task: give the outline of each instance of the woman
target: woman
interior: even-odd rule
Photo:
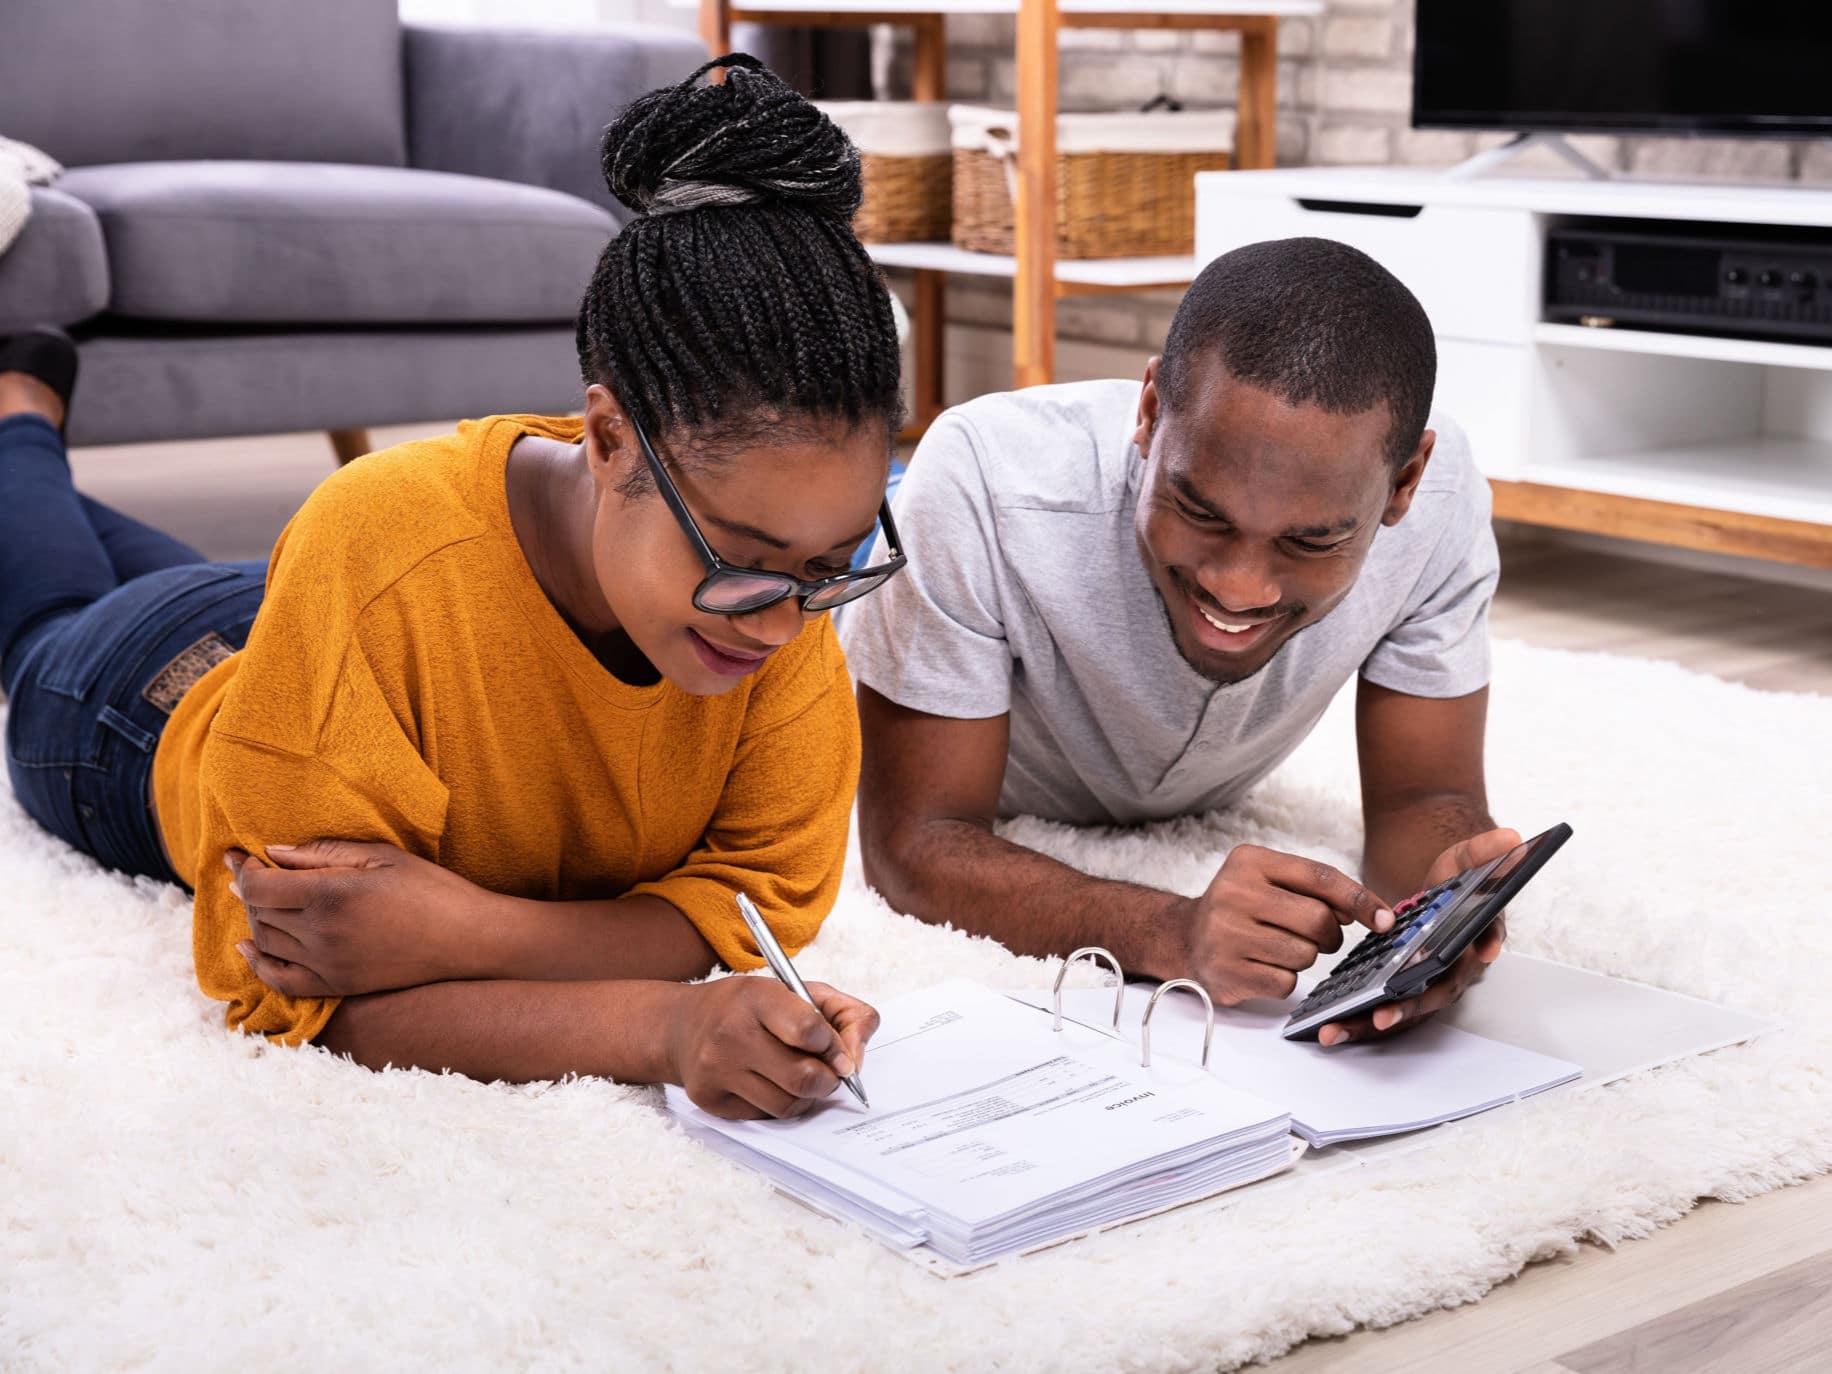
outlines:
[[[314,1041],[372,1067],[394,1063],[523,1081],[575,1073],[682,1083],[701,1106],[732,1116],[802,1111],[854,1068],[877,1016],[857,1000],[817,987],[823,1017],[767,979],[680,985],[716,966],[756,967],[733,897],[748,892],[790,951],[812,938],[836,894],[859,756],[850,685],[826,609],[875,588],[902,564],[897,549],[877,569],[847,570],[879,517],[899,404],[897,347],[886,288],[848,226],[860,195],[857,153],[823,115],[747,57],[731,56],[633,104],[606,134],[602,155],[609,188],[638,215],[602,254],[579,315],[584,419],[499,416],[365,458],[322,484],[280,537],[269,568],[219,565],[74,493],[58,430],[75,374],[67,339],[44,332],[0,344],[0,676],[9,697],[8,765],[19,800],[42,825],[111,866],[192,886],[196,974],[233,1026],[287,1043]],[[324,836],[363,842],[348,890],[363,919],[338,920],[320,873],[272,866]]]

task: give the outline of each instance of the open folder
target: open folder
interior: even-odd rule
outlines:
[[[928,1249],[956,1266],[971,1266],[1193,1201],[1278,1172],[1297,1158],[1285,1108],[1218,1080],[1197,1060],[1148,1051],[1107,1031],[1077,1024],[965,981],[953,981],[885,1003],[866,1063],[872,1109],[837,1093],[801,1117],[784,1121],[731,1122],[700,1112],[677,1086],[667,1088],[668,1105],[696,1138],[765,1174],[782,1189],[821,1210],[854,1221],[894,1246]]]
[[[1404,1035],[1373,1038],[1330,1049],[1282,1037],[1290,1002],[1251,1004],[1227,1009],[1208,1027],[1201,1006],[1191,1000],[1167,1002],[1154,1013],[1154,1042],[1170,1054],[1192,1055],[1207,1035],[1213,1039],[1211,1070],[1230,1084],[1279,1102],[1290,1112],[1294,1131],[1315,1147],[1412,1131],[1486,1111],[1577,1079],[1584,1071],[1579,1064],[1434,1021],[1408,1029]],[[1077,987],[1060,994],[1064,1015],[1101,1026],[1114,1013],[1115,990]],[[1138,1026],[1151,989],[1134,984],[1124,987],[1117,1023],[1124,1030]],[[1035,1005],[1047,1005],[1047,997],[1027,992],[1014,995]]]
[[[863,1068],[875,1109],[837,1093],[804,1117],[784,1122],[729,1123],[701,1113],[677,1087],[667,1089],[669,1105],[696,1138],[767,1175],[784,1191],[829,1214],[853,1221],[938,1272],[954,1272],[1201,1199],[1281,1172],[1303,1152],[1286,1129],[1319,1146],[1404,1132],[1470,1115],[1577,1078],[1595,1085],[1774,1030],[1770,1021],[1688,997],[1512,953],[1493,966],[1479,996],[1404,1034],[1329,1049],[1281,1037],[1288,1004],[1229,1008],[1220,1018],[1189,979],[1147,987],[1063,988],[1064,963],[1053,993],[1029,990],[1003,996],[967,982],[951,982],[887,1003]]]

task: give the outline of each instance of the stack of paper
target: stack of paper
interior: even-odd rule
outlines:
[[[1578,1064],[1432,1021],[1399,1034],[1329,1048],[1281,1037],[1289,1003],[1257,1003],[1245,1007],[1217,1008],[1210,1068],[1224,1082],[1283,1104],[1290,1113],[1295,1131],[1317,1147],[1419,1129],[1487,1110],[1575,1079],[1584,1071]],[[1152,1018],[1153,1048],[1184,1057],[1200,1054],[1205,1017],[1197,999],[1173,994],[1161,1001]],[[1065,989],[1064,1014],[1094,1025],[1111,1024],[1113,989]],[[1151,987],[1130,984],[1126,990],[1121,1033],[1134,1036]],[[1049,1005],[1048,994],[1015,994],[1028,1004]]]
[[[873,1105],[870,1110],[839,1091],[802,1118],[778,1122],[727,1122],[698,1111],[679,1088],[668,1088],[668,1103],[696,1137],[763,1172],[786,1191],[903,1247],[926,1246],[958,1265],[976,1264],[1191,1201],[1269,1175],[1292,1162],[1287,1111],[1213,1077],[1193,1061],[1155,1047],[1152,1068],[1140,1067],[1138,1047],[1073,1022],[1054,1032],[1049,1015],[967,982],[952,982],[887,1003],[861,1072]]]

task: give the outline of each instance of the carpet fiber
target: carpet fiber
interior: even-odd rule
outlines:
[[[1526,832],[1568,818],[1577,836],[1512,912],[1513,947],[1787,1018],[1790,1031],[1588,1093],[1547,1096],[1452,1128],[1389,1179],[1334,1175],[1206,1213],[1173,1215],[960,1279],[943,1281],[771,1193],[759,1179],[698,1149],[667,1121],[656,1091],[591,1080],[513,1089],[406,1071],[372,1075],[314,1049],[286,1051],[228,1035],[190,980],[187,905],[178,891],[110,876],[36,830],[0,788],[0,1366],[66,1368],[496,1368],[1187,1370],[1227,1369],[1303,1340],[1474,1300],[1528,1262],[1593,1238],[1613,1243],[1676,1220],[1702,1196],[1740,1199],[1832,1168],[1832,1028],[1820,982],[1831,953],[1825,766],[1832,757],[1832,699],[1761,694],[1662,665],[1500,644],[1489,748],[1494,812]],[[1234,812],[1137,831],[1094,834],[1023,821],[1011,833],[1093,871],[1197,890],[1232,843],[1254,840],[1350,863],[1360,841],[1351,718],[1341,702],[1299,754]],[[893,915],[853,877],[803,971],[871,997],[961,974],[1001,987],[1043,983],[1048,969],[984,942]]]

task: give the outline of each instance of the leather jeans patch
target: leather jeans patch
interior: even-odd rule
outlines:
[[[187,692],[213,668],[236,652],[218,633],[210,632],[175,656],[141,691],[144,699],[167,715],[171,714]]]

